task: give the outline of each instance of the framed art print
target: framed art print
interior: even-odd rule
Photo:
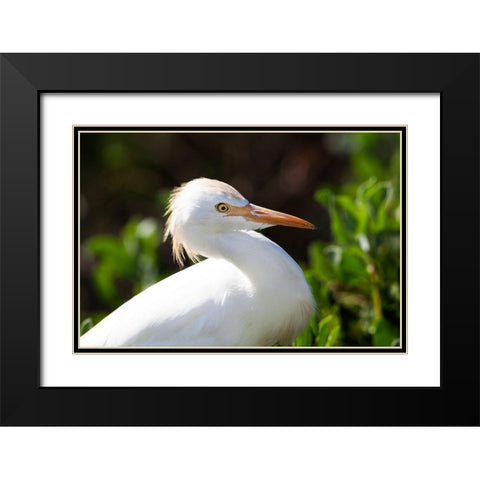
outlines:
[[[478,235],[479,55],[267,54],[4,54],[1,59],[1,266],[2,425],[477,425],[479,421]]]

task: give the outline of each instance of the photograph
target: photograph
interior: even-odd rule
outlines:
[[[406,161],[402,145],[406,136],[406,127],[187,127],[144,127],[74,126],[77,293],[74,346],[76,352],[120,349],[158,351],[173,349],[199,350],[256,349],[271,351],[302,350],[406,352],[405,314],[402,309],[405,273],[402,269],[403,223],[402,175]]]

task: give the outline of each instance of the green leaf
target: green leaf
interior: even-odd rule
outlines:
[[[294,342],[294,346],[312,346],[313,344],[313,336],[311,328],[308,328],[298,336]]]
[[[337,324],[330,330],[325,346],[333,346],[335,343],[339,335],[340,331],[340,324]]]
[[[372,208],[375,212],[375,231],[384,231],[389,224],[389,208],[392,202],[393,194],[393,188],[390,182],[383,182],[370,189],[367,195]]]
[[[348,242],[349,237],[355,229],[356,221],[353,213],[341,207],[341,205],[337,205],[337,199],[333,193],[328,189],[320,189],[315,194],[315,199],[327,208],[329,212],[331,221],[331,226],[332,234],[337,242],[344,243]],[[341,201],[348,204],[354,209],[346,196]]]
[[[124,247],[129,256],[133,258],[137,255],[140,250],[140,243],[137,237],[137,227],[140,220],[134,217],[126,224],[121,234],[121,239]]]
[[[399,329],[392,326],[389,322],[383,319],[376,325],[374,336],[373,334],[373,344],[376,346],[391,346],[398,340],[399,334]]]
[[[314,242],[308,246],[308,252],[310,263],[310,273],[314,275],[316,278],[328,281],[334,279],[336,276],[334,264],[332,264],[332,260],[324,253],[324,244],[320,242]]]
[[[358,215],[359,207],[354,201],[354,200],[347,196],[343,195],[337,195],[336,197],[335,195],[335,200],[338,206],[342,209],[349,213],[352,217],[357,217]]]
[[[80,336],[87,332],[89,330],[93,327],[93,323],[92,318],[87,318],[83,320],[82,320],[80,324]]]
[[[85,333],[107,316],[108,312],[97,312],[91,314],[80,322],[80,335],[83,335]]]
[[[117,290],[115,283],[115,273],[116,269],[115,265],[109,262],[102,262],[96,268],[93,275],[94,283],[97,291],[105,303],[112,307],[118,306],[123,302]]]
[[[390,182],[382,182],[374,185],[365,192],[365,198],[369,201],[372,206],[374,210],[378,210],[382,205],[387,205],[391,202],[393,194],[393,190]]]
[[[364,252],[356,245],[352,245],[343,249],[341,260],[339,266],[339,271],[342,281],[347,285],[354,285],[363,282],[369,281],[369,275],[367,269],[367,259]]]
[[[330,202],[329,210],[331,217],[331,227],[334,238],[339,244],[347,244],[355,232],[356,228],[356,221],[354,216],[346,210],[338,207],[333,197]]]
[[[365,207],[369,207],[368,200],[368,191],[376,184],[377,180],[375,177],[371,177],[360,185],[357,189],[355,200],[358,205]]]
[[[109,236],[96,236],[89,239],[86,243],[86,248],[99,259],[100,263],[107,262],[112,265],[116,266],[113,269],[121,275],[126,276],[132,274],[133,268],[133,263],[131,257],[123,247],[121,242],[117,238]]]
[[[318,325],[318,333],[316,337],[316,344],[320,346],[329,346],[333,345],[336,340],[338,336],[340,327],[340,323],[338,318],[335,314],[330,314],[321,320]]]
[[[337,245],[329,245],[323,249],[323,254],[325,258],[329,260],[336,270],[338,270],[338,266],[340,265],[342,259],[343,249],[343,248]]]

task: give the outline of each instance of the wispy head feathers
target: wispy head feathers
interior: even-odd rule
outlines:
[[[180,196],[187,183],[185,183],[178,187],[174,188],[170,196],[165,216],[168,216],[166,223],[163,241],[167,241],[169,234],[172,239],[172,253],[174,260],[179,266],[183,267],[187,258],[194,263],[199,262],[199,257],[193,253],[194,252],[181,242],[177,234],[176,218],[174,213]]]
[[[199,198],[208,195],[225,195],[234,200],[242,202],[246,202],[245,198],[233,187],[221,181],[205,178],[198,178],[174,188],[171,194],[165,216],[168,216],[166,223],[164,237],[165,242],[170,235],[172,239],[172,252],[174,260],[182,267],[187,259],[195,263],[199,261],[199,256],[195,254],[183,240],[179,230],[179,218],[182,214],[182,212],[198,202]]]

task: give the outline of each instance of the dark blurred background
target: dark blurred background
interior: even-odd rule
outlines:
[[[327,204],[314,198],[320,189],[328,187],[331,191],[353,195],[358,185],[370,178],[390,181],[398,191],[399,171],[399,133],[369,133],[167,133],[159,132],[137,133],[100,133],[81,133],[80,149],[81,273],[81,305],[82,333],[127,299],[150,284],[179,270],[172,260],[170,241],[162,243],[165,208],[171,188],[198,177],[208,177],[228,182],[253,203],[304,218],[318,227],[313,231],[273,227],[263,232],[279,244],[305,269],[309,265],[309,245],[317,241],[326,244],[332,240],[331,219]]]

